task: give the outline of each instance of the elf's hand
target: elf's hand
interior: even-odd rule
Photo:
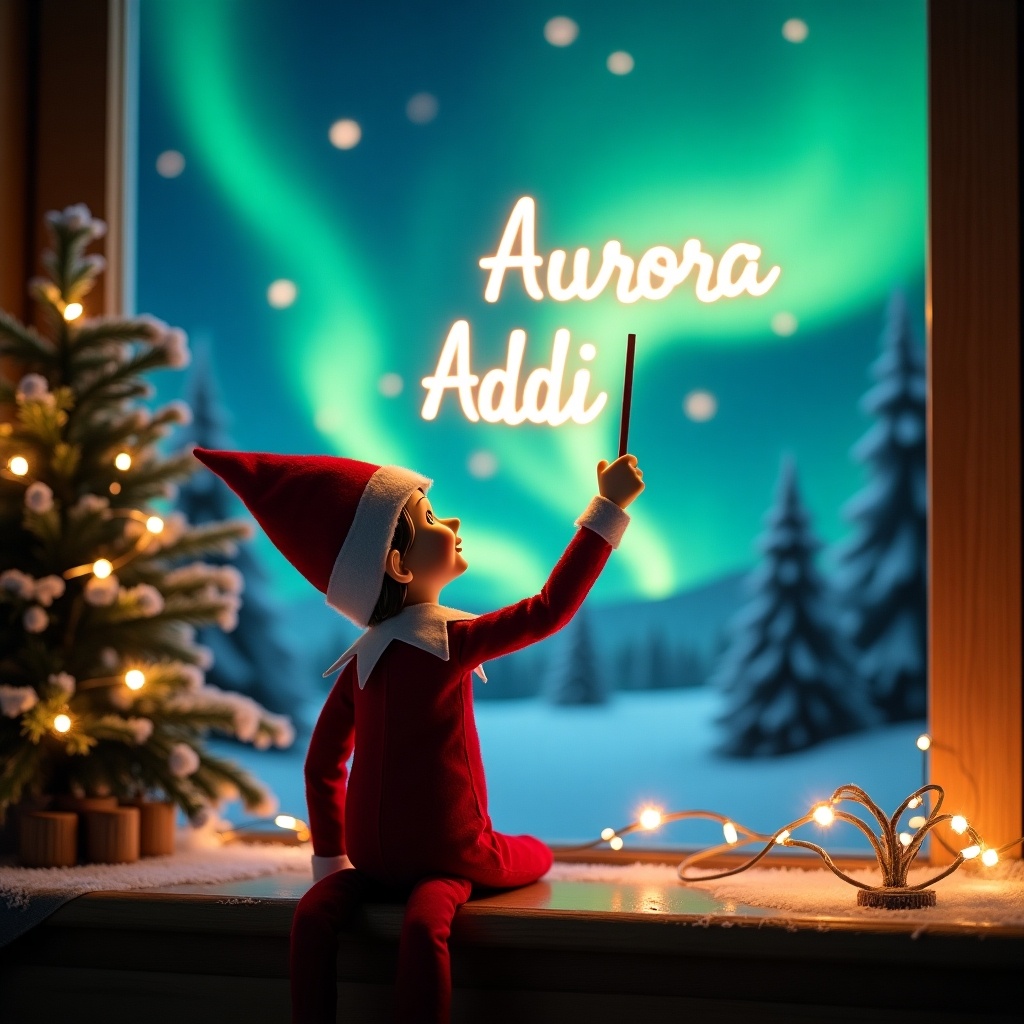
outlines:
[[[642,478],[643,472],[638,468],[636,456],[628,454],[620,457],[610,464],[605,460],[601,460],[597,466],[599,493],[615,503],[624,510],[645,488]]]

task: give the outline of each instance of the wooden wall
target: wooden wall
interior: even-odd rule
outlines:
[[[934,741],[930,777],[947,791],[947,810],[962,811],[994,846],[1008,842],[1022,834],[1021,447],[1019,93],[1019,9],[1013,0],[932,0],[929,13],[930,82],[930,250],[928,291],[930,402],[929,467],[930,497],[930,726]]]
[[[110,231],[91,251],[104,253],[112,267],[120,268],[123,129],[122,105],[124,4],[101,0],[0,0],[0,188],[0,306],[24,319],[29,315],[26,281],[40,271],[39,256],[47,239],[42,216],[48,211],[83,201],[93,213],[107,220]],[[86,313],[112,312],[120,306],[120,273],[104,274],[93,293]]]

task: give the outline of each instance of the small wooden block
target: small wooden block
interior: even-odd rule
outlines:
[[[50,810],[73,812],[79,815],[78,830],[78,845],[77,854],[79,863],[83,863],[88,859],[87,852],[88,833],[89,823],[86,815],[88,811],[104,809],[113,809],[117,807],[117,800],[115,796],[91,797],[77,797],[70,794],[59,794],[54,796]]]
[[[857,896],[857,904],[861,906],[893,910],[908,909],[920,909],[936,905],[936,895],[934,890],[913,890],[893,888],[888,890],[868,890],[858,889]]]
[[[121,801],[121,807],[136,807],[140,813],[140,856],[144,857],[173,854],[175,849],[175,819],[176,805],[170,801],[151,801],[143,798]]]
[[[86,857],[90,863],[129,863],[139,860],[140,840],[140,813],[137,807],[116,807],[112,809],[88,811],[85,815],[87,820]]]
[[[77,841],[78,819],[74,813],[37,811],[25,813],[19,816],[19,860],[22,865],[28,867],[63,867],[74,866],[77,862]]]

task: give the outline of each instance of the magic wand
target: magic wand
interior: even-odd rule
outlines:
[[[636,336],[631,332],[627,338],[627,342],[623,396],[621,413],[619,447],[618,453],[620,457],[627,453],[627,446],[629,422],[631,405],[631,397]]]

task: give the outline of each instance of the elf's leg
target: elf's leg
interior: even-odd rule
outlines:
[[[468,900],[473,885],[463,878],[434,876],[417,882],[408,899],[400,942],[398,972],[396,988],[396,1021],[400,1024],[449,1024],[451,993],[450,962],[448,940],[454,915],[459,905]]]
[[[492,831],[480,840],[480,845],[485,846],[488,854],[482,863],[473,866],[471,876],[473,881],[481,885],[498,888],[517,887],[531,884],[539,879],[549,871],[553,862],[552,850],[538,838],[528,835],[510,835]]]
[[[332,873],[314,884],[300,900],[293,919],[290,941],[290,965],[292,1024],[332,1024],[336,1023],[338,933],[351,925],[362,903],[382,888],[380,884],[356,869],[352,868]]]

